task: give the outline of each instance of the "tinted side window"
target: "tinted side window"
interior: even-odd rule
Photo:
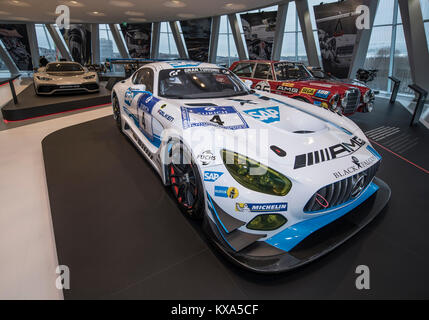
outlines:
[[[271,66],[270,64],[263,63],[265,64],[257,64],[255,71],[254,78],[271,80],[273,79],[272,75]]]
[[[253,73],[253,71],[255,64],[251,63],[240,63],[238,64],[237,64],[233,70],[233,71],[237,76],[242,77],[251,77]]]
[[[152,69],[148,68],[144,68],[140,70],[136,72],[136,74],[133,81],[135,84],[142,84],[146,85],[146,90],[152,92],[153,92],[154,74]]]

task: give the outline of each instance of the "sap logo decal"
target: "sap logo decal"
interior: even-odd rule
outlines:
[[[134,97],[133,92],[129,89],[127,90],[126,91],[124,97],[124,102],[129,106],[130,106]]]
[[[276,107],[258,108],[260,109],[245,110],[244,112],[251,116],[252,117],[265,123],[271,123],[280,121],[280,115],[279,108],[277,105]]]
[[[210,182],[214,182],[217,181],[219,177],[223,175],[223,172],[207,171],[205,171],[204,174],[204,181]]]
[[[287,211],[288,205],[288,203],[263,203],[259,204],[251,203],[236,203],[236,211],[241,212],[276,212]]]

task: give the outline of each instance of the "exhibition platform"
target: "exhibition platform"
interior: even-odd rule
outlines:
[[[146,160],[123,134],[119,133],[111,116],[105,117],[59,130],[47,136],[42,143],[52,219],[59,264],[70,267],[72,283],[70,290],[64,290],[65,299],[297,299],[418,298],[428,295],[427,283],[429,263],[426,258],[428,250],[427,234],[429,218],[423,214],[427,210],[426,189],[415,186],[426,186],[428,155],[422,145],[428,139],[429,131],[422,126],[408,127],[410,115],[400,104],[390,105],[387,100],[377,98],[375,112],[368,114],[357,114],[351,117],[364,130],[384,160],[377,176],[388,184],[392,191],[392,198],[382,212],[365,228],[331,253],[308,265],[291,272],[274,275],[262,275],[243,270],[227,260],[206,237],[200,224],[190,221],[181,213],[169,191],[163,186],[159,177]],[[366,264],[371,269],[371,291],[360,291],[355,289],[356,266]],[[408,141],[408,150],[402,146],[402,141]]]
[[[97,106],[110,103],[111,99],[110,95],[110,91],[105,88],[105,83],[100,83],[100,91],[96,93],[68,94],[45,96],[36,96],[33,84],[30,85],[20,93],[17,95],[18,101],[16,105],[13,100],[9,101],[2,109],[2,113],[4,121],[18,121],[69,111]]]

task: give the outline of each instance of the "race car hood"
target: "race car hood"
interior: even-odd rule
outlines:
[[[256,129],[255,132],[264,133],[268,138],[264,141],[249,135],[244,143],[250,147],[244,156],[257,160],[262,159],[256,151],[265,147],[268,157],[265,161],[272,168],[290,176],[300,177],[300,172],[306,172],[301,178],[308,177],[309,171],[314,173],[314,179],[319,178],[326,181],[326,176],[330,175],[330,180],[334,180],[333,173],[343,168],[347,168],[353,165],[352,155],[359,161],[365,161],[374,156],[366,147],[368,143],[362,131],[350,120],[325,109],[315,107],[309,104],[286,98],[264,93],[223,99],[215,99],[199,100],[197,104],[194,100],[184,100],[182,104],[182,120],[185,131],[190,121],[198,125],[199,120],[201,125],[218,112],[222,125],[210,126],[215,130],[214,135],[221,134],[228,137],[232,140],[236,137],[238,132],[242,133],[248,129]],[[355,173],[362,171],[370,165],[365,166],[359,165]],[[184,116],[184,109],[193,114],[189,117]],[[219,107],[216,112],[210,114],[211,110],[215,110]],[[324,164],[322,172],[320,171],[322,162]],[[371,164],[377,160],[373,158]]]
[[[61,77],[65,77],[80,76],[85,74],[85,71],[78,71],[74,72],[46,72],[45,74],[49,75],[50,76]]]

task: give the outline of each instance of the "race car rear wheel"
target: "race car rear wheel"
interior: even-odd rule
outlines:
[[[201,179],[198,168],[190,155],[185,149],[181,143],[178,143],[172,147],[169,155],[171,160],[167,167],[170,179],[172,192],[182,212],[192,219],[200,220],[203,216],[204,200],[204,194]]]
[[[113,111],[113,116],[115,120],[117,126],[120,131],[122,132],[122,122],[120,112],[119,101],[117,97],[118,96],[114,96],[112,103]]]

